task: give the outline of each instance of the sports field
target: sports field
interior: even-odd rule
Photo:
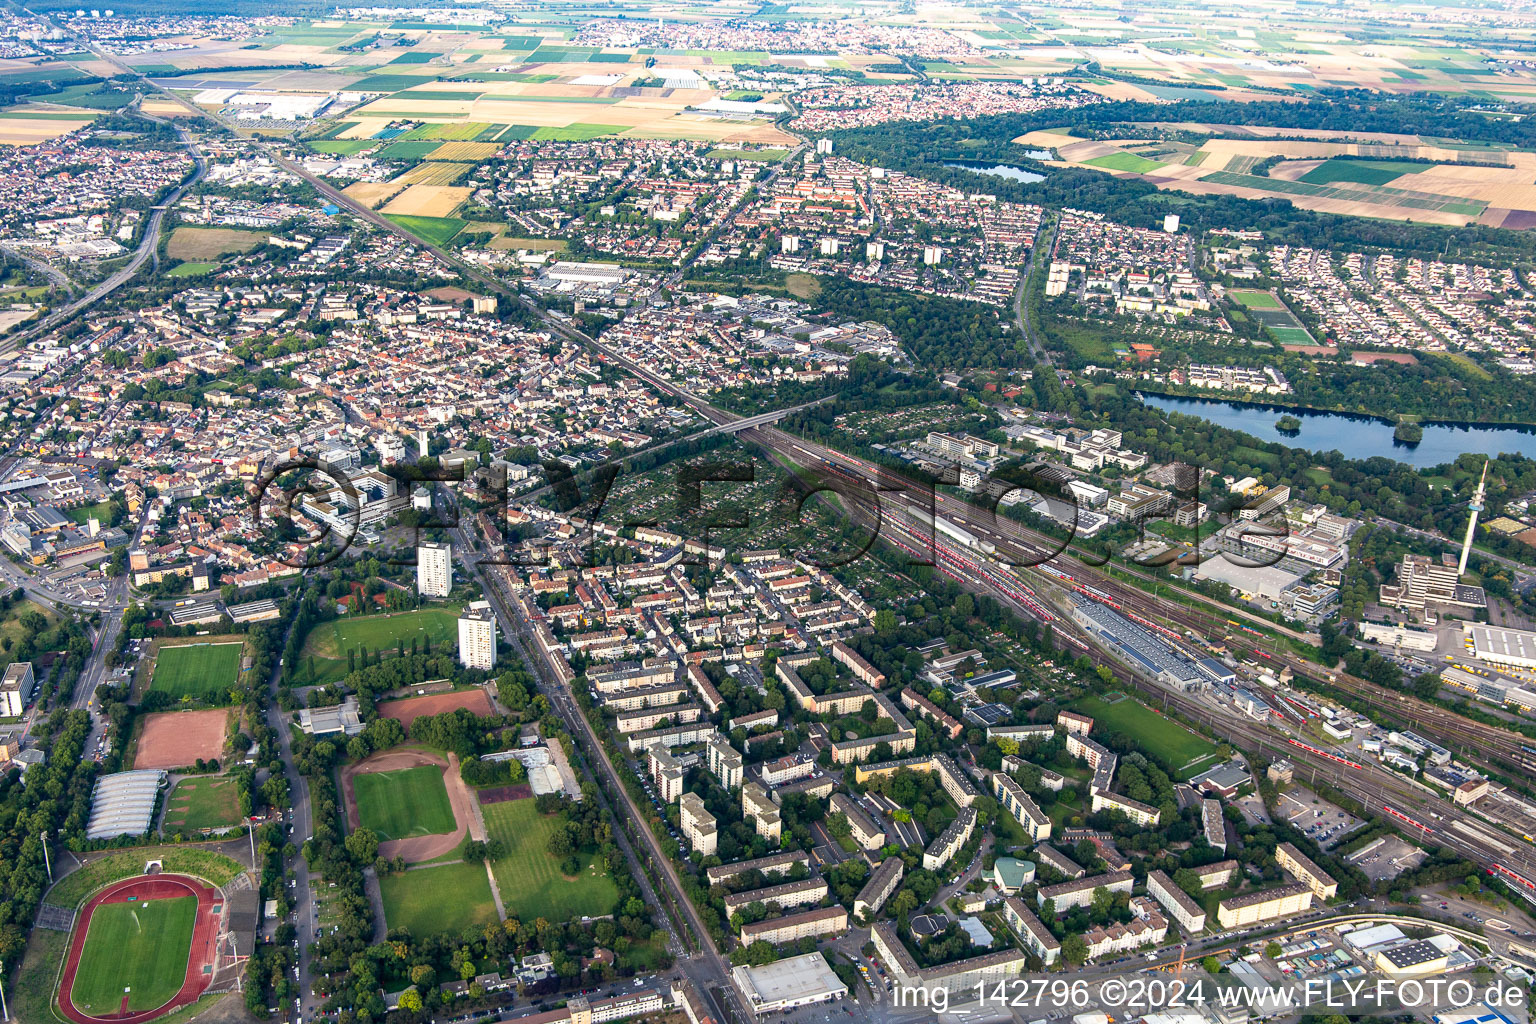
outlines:
[[[1253,309],[1284,309],[1282,303],[1273,295],[1266,291],[1246,289],[1232,289],[1228,294],[1236,302],[1246,308]]]
[[[1164,765],[1176,778],[1183,779],[1210,765],[1209,760],[1216,752],[1216,745],[1134,699],[1126,698],[1111,703],[1098,696],[1088,696],[1072,703],[1071,709],[1095,719],[1094,734],[1099,735],[1100,731],[1117,734],[1134,740],[1136,744]]]
[[[187,896],[102,904],[92,912],[81,962],[69,995],[77,1008],[98,1016],[117,1014],[123,1005],[125,988],[129,1012],[159,1008],[179,992],[185,980],[197,905],[196,896]]]
[[[177,784],[167,803],[164,821],[167,828],[194,831],[206,828],[215,829],[233,827],[241,822],[239,799],[236,784],[232,779],[209,776],[184,779]]]
[[[461,606],[447,605],[394,614],[349,616],[318,625],[308,635],[293,674],[295,681],[304,684],[331,682],[344,678],[348,669],[348,650],[356,651],[359,666],[364,653],[377,654],[382,658],[393,657],[400,641],[408,652],[414,640],[419,648],[428,640],[435,646],[456,643],[457,621]]]
[[[227,689],[237,681],[243,647],[241,642],[201,643],[162,647],[157,651],[150,690],[170,693],[174,698],[197,697]]]
[[[561,874],[559,861],[547,849],[549,837],[562,818],[558,815],[539,815],[532,798],[490,804],[482,807],[488,836],[504,843],[508,853],[492,865],[502,900],[508,914],[526,922],[540,916],[550,920],[564,920],[610,913],[619,891],[603,867],[593,863],[590,856],[581,856],[581,872],[572,878]]]
[[[361,825],[371,829],[383,840],[454,832],[456,825],[440,769],[431,765],[386,772],[373,772],[357,775],[353,781],[354,793]]]
[[[387,926],[391,928],[407,928],[414,937],[442,933],[459,934],[468,927],[478,931],[485,925],[497,921],[497,915],[484,865],[459,862],[388,874],[379,879]],[[522,916],[521,920],[532,922],[532,916]]]

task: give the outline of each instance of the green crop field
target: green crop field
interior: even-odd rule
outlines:
[[[353,789],[361,825],[372,830],[382,839],[397,839],[412,836],[452,833],[456,826],[440,768],[428,765],[394,771],[361,774],[353,777]]]
[[[379,144],[377,140],[371,139],[335,139],[312,141],[308,143],[309,147],[317,152],[330,155],[351,156],[361,152]]]
[[[559,815],[544,816],[538,813],[532,798],[486,805],[483,810],[488,835],[503,842],[508,853],[492,865],[503,902],[508,914],[528,922],[539,916],[551,920],[564,920],[610,913],[618,897],[617,887],[604,869],[587,856],[581,856],[581,870],[575,878],[562,875],[559,861],[547,851],[548,838],[561,819]]]
[[[1186,778],[1211,764],[1203,763],[1190,770],[1192,763],[1212,758],[1217,750],[1216,745],[1134,699],[1128,698],[1110,704],[1098,696],[1088,696],[1072,703],[1072,709],[1095,719],[1095,734],[1102,730],[1129,738],[1150,755],[1164,764],[1176,778]]]
[[[169,693],[175,698],[200,696],[227,689],[237,681],[243,647],[241,642],[197,643],[159,648],[156,656],[150,689]]]
[[[443,144],[436,140],[410,140],[392,142],[382,148],[374,157],[380,160],[406,160],[413,161],[422,159]]]
[[[1311,184],[1323,185],[1342,182],[1371,185],[1385,185],[1404,174],[1425,170],[1428,165],[1403,161],[1383,161],[1333,158],[1327,160],[1302,176],[1299,180]]]
[[[581,142],[608,135],[617,134],[627,130],[626,126],[590,123],[575,123],[562,127],[542,127],[537,129],[531,137],[535,140]]]
[[[119,1012],[126,988],[128,1011],[152,1010],[164,1004],[180,990],[186,976],[197,903],[191,895],[166,899],[104,904],[93,911],[77,974],[70,995],[76,1008],[98,1017]]]
[[[399,92],[424,83],[438,80],[438,74],[381,73],[368,76],[352,84],[351,88],[359,91],[389,93]]]
[[[1246,308],[1255,309],[1284,309],[1283,304],[1274,296],[1266,291],[1243,289],[1233,289],[1229,293],[1232,299]]]
[[[209,776],[185,779],[177,784],[166,805],[165,824],[168,829],[181,829],[192,831],[208,828],[214,829],[235,827],[241,820],[238,792],[234,779]]]
[[[413,50],[409,50],[390,61],[390,65],[401,65],[426,64],[443,55],[437,52]]]
[[[1138,173],[1146,173],[1160,168],[1164,164],[1129,153],[1122,152],[1105,155],[1086,161],[1086,165],[1110,171],[1126,171]]]
[[[756,150],[741,150],[725,148],[710,150],[707,156],[714,159],[751,162],[780,162],[787,156],[790,151],[786,149],[772,148]]]
[[[468,222],[460,218],[451,218],[429,217],[400,214],[385,214],[387,218],[430,244],[441,246],[447,244],[463,229]]]
[[[466,929],[478,930],[498,919],[484,865],[459,862],[389,874],[379,879],[387,926],[391,928],[407,928],[414,937],[446,933],[457,935]]]

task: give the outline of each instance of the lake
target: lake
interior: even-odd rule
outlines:
[[[1224,427],[1242,431],[1266,441],[1276,441],[1293,448],[1315,452],[1338,451],[1348,458],[1361,460],[1377,456],[1388,457],[1419,469],[1452,462],[1465,452],[1482,454],[1519,453],[1536,459],[1536,432],[1516,427],[1423,423],[1423,440],[1414,446],[1395,441],[1393,425],[1373,418],[1199,398],[1171,397],[1137,392],[1144,404],[1160,410],[1198,416]],[[1281,434],[1274,425],[1284,413],[1301,420],[1300,432],[1292,435]]]
[[[974,173],[1005,178],[1023,183],[1031,183],[1044,180],[1045,175],[1007,164],[989,164],[956,161],[943,164],[946,168],[967,170]]]

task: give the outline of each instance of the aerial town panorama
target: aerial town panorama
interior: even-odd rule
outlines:
[[[1536,3],[1144,0],[464,1],[375,8],[306,0],[124,0],[111,10],[45,0],[0,7],[0,1017],[32,1024],[1249,1024],[1527,1024],[1536,970]]]

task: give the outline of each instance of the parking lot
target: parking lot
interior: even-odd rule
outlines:
[[[1372,842],[1360,850],[1348,855],[1347,860],[1374,881],[1391,879],[1420,865],[1428,857],[1425,852],[1396,836],[1386,836]]]
[[[1304,787],[1295,786],[1280,796],[1278,808],[1280,815],[1325,849],[1331,848],[1343,840],[1349,832],[1361,825],[1362,821],[1319,797]]]

